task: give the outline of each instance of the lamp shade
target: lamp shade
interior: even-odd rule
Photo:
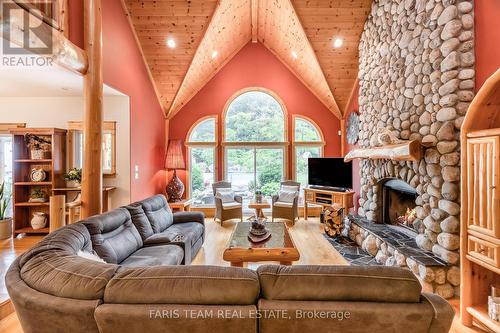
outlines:
[[[166,157],[165,164],[166,169],[185,169],[185,164],[183,154],[183,146],[181,140],[170,140],[168,145]]]

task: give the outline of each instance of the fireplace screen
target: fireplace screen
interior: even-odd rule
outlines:
[[[413,223],[416,221],[416,203],[415,203],[417,196],[416,190],[404,181],[396,179],[391,179],[382,184],[382,223],[399,225],[418,232],[418,226]]]

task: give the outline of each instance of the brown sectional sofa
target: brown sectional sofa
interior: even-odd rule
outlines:
[[[147,245],[143,237],[150,238],[140,228],[148,228],[137,219],[139,204],[134,204],[135,211],[129,207],[94,217],[76,224],[67,226],[51,234],[15,261],[6,275],[7,287],[25,333],[90,332],[191,332],[233,332],[237,333],[276,332],[372,332],[448,332],[454,313],[449,304],[437,295],[422,294],[418,280],[407,270],[389,267],[320,266],[290,266],[264,265],[256,271],[242,268],[207,266],[165,265],[161,256],[187,248],[197,253],[199,231],[181,228],[170,235],[186,232],[179,244]],[[182,213],[181,217],[166,217],[169,222],[153,229],[153,234],[159,234],[178,224],[185,226],[197,217]],[[92,261],[76,255],[80,250],[89,252],[94,250],[106,259],[107,263]],[[160,223],[161,216],[172,214],[164,208],[151,215]],[[128,260],[133,254],[149,248],[152,253],[141,252],[141,257]],[[156,197],[149,203],[163,201]],[[167,260],[179,263],[179,258]],[[159,245],[161,250],[152,250]],[[167,249],[163,246],[178,247]]]

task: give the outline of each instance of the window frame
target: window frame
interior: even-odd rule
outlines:
[[[297,180],[297,148],[320,148],[320,157],[324,157],[324,148],[326,144],[323,133],[321,129],[314,120],[306,116],[302,115],[292,115],[292,150],[293,154],[292,163],[292,170],[293,180]],[[297,119],[310,123],[314,127],[318,133],[320,137],[320,141],[295,141],[295,135],[296,123]],[[303,188],[309,184],[301,184]]]
[[[117,157],[116,148],[116,121],[103,121],[103,134],[111,134],[112,138],[111,146],[112,150],[111,154],[112,164],[111,170],[108,172],[103,172],[103,177],[109,178],[116,177],[117,174],[116,169],[116,161]],[[75,167],[75,136],[76,132],[83,132],[83,121],[68,121],[68,150],[67,148],[68,156],[68,164],[70,169]]]
[[[288,148],[290,144],[289,140],[288,125],[288,112],[284,102],[274,91],[261,87],[247,87],[236,92],[226,101],[222,115],[222,140],[221,144],[223,148],[222,151],[222,167],[224,178],[227,179],[227,148],[256,148],[254,149],[263,148],[283,148],[283,179],[289,179],[288,170],[289,152]],[[283,115],[284,128],[283,129],[283,141],[274,141],[268,142],[264,141],[248,142],[244,142],[226,141],[226,123],[227,113],[232,102],[242,94],[256,91],[264,93],[269,95],[273,98],[280,104]]]
[[[191,126],[187,133],[185,142],[186,150],[187,161],[186,166],[186,178],[187,182],[186,195],[187,198],[192,199],[191,168],[192,168],[191,157],[191,149],[202,148],[213,148],[214,164],[214,184],[217,180],[218,174],[218,136],[219,126],[218,115],[208,115],[199,119],[193,124]],[[215,141],[204,142],[190,141],[191,136],[194,130],[201,124],[210,119],[214,119],[214,137]],[[214,207],[214,205],[194,205],[194,207]]]

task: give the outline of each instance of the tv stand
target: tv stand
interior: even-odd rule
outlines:
[[[308,205],[311,204],[316,205],[320,205],[324,207],[331,206],[334,204],[337,204],[344,208],[344,212],[347,213],[350,208],[354,207],[353,200],[354,194],[355,192],[346,190],[342,191],[328,190],[323,188],[319,189],[314,187],[309,187],[304,189],[304,219],[307,220],[308,218]]]

